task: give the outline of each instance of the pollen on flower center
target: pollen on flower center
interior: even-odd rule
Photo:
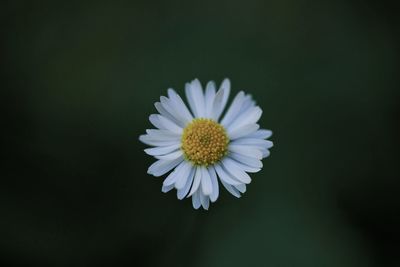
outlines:
[[[182,139],[182,144],[181,148],[183,151],[186,159],[197,165],[211,165],[219,161],[227,154],[229,139],[223,126],[211,119],[197,118],[187,125],[183,132]]]

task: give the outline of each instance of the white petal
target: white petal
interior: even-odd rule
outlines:
[[[215,120],[216,121],[218,121],[225,107],[229,97],[230,91],[230,83],[229,79],[224,79],[214,99],[212,107],[211,118]]]
[[[174,133],[181,134],[182,134],[183,130],[183,129],[172,121],[164,117],[165,116],[158,115],[158,118],[161,123],[165,128]]]
[[[149,120],[156,128],[161,129],[166,129],[165,126],[163,126],[159,120],[157,115],[155,114],[153,114],[149,116]]]
[[[161,115],[166,118],[170,120],[176,124],[182,127],[184,127],[184,123],[178,120],[171,114],[166,110],[160,102],[157,102],[154,104],[157,110],[160,114]],[[160,115],[157,115],[157,119],[158,117]],[[164,126],[163,126],[164,128],[166,127]]]
[[[154,157],[160,160],[173,160],[182,156],[183,154],[182,150],[179,150],[168,154],[159,156],[156,156]]]
[[[248,109],[255,106],[255,101],[253,100],[252,99],[251,95],[247,94],[246,96],[245,94],[245,100],[243,102],[240,113],[242,113],[246,111]]]
[[[200,190],[199,190],[195,192],[192,198],[192,204],[194,208],[194,209],[198,209],[201,205],[200,194]]]
[[[152,164],[148,169],[148,174],[150,174],[157,177],[162,175],[166,173],[172,169],[184,160],[182,156],[174,160],[159,160]]]
[[[191,84],[192,84],[193,95],[195,104],[198,112],[198,116],[200,117],[204,117],[206,116],[205,107],[205,101],[202,87],[200,82],[198,79],[194,79]]]
[[[180,142],[176,140],[158,140],[148,135],[141,135],[140,137],[139,135],[139,140],[144,143],[151,146],[170,146],[180,144]]]
[[[235,160],[234,159],[235,164],[242,170],[246,172],[253,173],[259,172],[262,169],[260,168],[252,167],[242,163]],[[228,158],[232,159],[231,157]]]
[[[175,119],[174,121],[178,126],[183,127],[187,124],[190,120],[184,117],[181,111],[177,109],[177,103],[164,96],[161,96],[160,99],[161,104],[164,109],[170,114],[173,115],[171,116]]]
[[[249,184],[251,181],[251,179],[249,175],[243,170],[240,167],[235,161],[229,158],[225,158],[222,162],[223,165],[227,171],[228,172],[234,177],[242,183]]]
[[[210,198],[211,202],[215,202],[218,198],[219,194],[219,187],[216,173],[214,168],[212,167],[214,166],[210,166],[209,168],[208,166],[208,171],[210,175],[213,189],[212,188],[212,193],[210,196]]]
[[[163,185],[166,186],[174,185],[176,181],[179,177],[177,175],[183,167],[185,162],[181,162],[166,178],[163,182]]]
[[[233,178],[220,164],[215,164],[217,165],[214,165],[215,170],[217,173],[221,181],[223,181],[228,184],[235,185],[240,184],[240,182]]]
[[[159,147],[150,148],[143,150],[149,155],[155,156],[164,155],[173,152],[178,149],[179,149],[181,145],[178,142],[177,144],[169,146]]]
[[[270,155],[270,151],[268,150],[264,151],[263,152],[263,158],[265,158],[269,156]]]
[[[262,112],[261,108],[257,107],[253,107],[251,108],[250,108],[246,111],[242,113],[230,123],[227,130],[231,132],[245,125],[251,124],[255,124],[260,118],[262,114]]]
[[[255,158],[248,157],[234,152],[230,152],[228,156],[239,162],[253,168],[262,168],[263,166],[262,161]]]
[[[216,92],[215,94],[216,87],[214,82],[213,81],[209,81],[207,84],[205,94],[205,101],[206,117],[209,118],[213,118],[211,117],[212,113],[212,108],[215,96]]]
[[[178,177],[175,184],[175,188],[179,190],[180,189],[182,189],[185,185],[191,171],[192,167],[192,165],[188,162],[184,161],[184,165],[180,171],[178,175]]]
[[[249,146],[253,146],[259,148],[261,148],[263,150],[267,150],[273,147],[273,142],[269,140],[262,140],[265,141],[264,143],[256,145],[257,144],[248,144]]]
[[[166,141],[175,140],[179,141],[181,139],[181,135],[179,135],[168,130],[151,129],[147,129],[146,132],[150,138],[154,139],[152,140]]]
[[[210,175],[206,167],[201,167],[202,174],[201,185],[202,191],[205,196],[211,195],[212,191],[212,184]]]
[[[247,138],[255,138],[266,139],[272,136],[272,131],[264,129],[260,129],[255,132],[247,136]]]
[[[270,148],[273,146],[273,142],[268,140],[252,138],[248,138],[246,135],[246,137],[240,138],[235,140],[230,143],[233,145],[246,145],[265,148]]]
[[[209,197],[205,195],[199,190],[200,197],[200,201],[202,206],[205,210],[208,210],[209,206]]]
[[[246,185],[245,184],[242,184],[234,186],[236,189],[242,193],[245,193],[246,191]]]
[[[163,188],[170,188],[170,187],[174,188],[176,180],[178,177],[176,175],[176,171],[174,171],[170,173],[166,178],[163,183]]]
[[[196,79],[191,82],[191,84],[185,87],[185,91],[186,93],[187,99],[195,117],[205,117],[205,103],[201,85],[198,79]]]
[[[268,140],[266,140],[267,142],[266,146],[267,148],[268,149],[272,147],[273,147],[273,142]]]
[[[258,130],[259,129],[259,125],[257,124],[249,124],[240,127],[232,131],[227,131],[229,136],[231,140],[235,140],[236,139],[247,135]]]
[[[177,198],[180,200],[182,200],[188,193],[193,182],[193,180],[195,172],[196,169],[192,166],[192,167],[186,181],[186,183],[184,187],[178,190],[177,191]]]
[[[185,93],[188,104],[189,102],[189,107],[192,112],[192,114],[195,116],[193,117],[198,117],[198,113],[196,108],[193,96],[191,88],[191,83],[186,83],[185,86]]]
[[[252,147],[241,145],[231,145],[231,143],[228,147],[229,151],[234,152],[247,157],[258,159],[262,159],[262,152],[258,149]]]
[[[195,193],[199,187],[201,180],[202,176],[200,167],[196,167],[196,170],[193,183],[192,186],[192,187],[188,196],[189,197]]]
[[[245,101],[244,92],[242,91],[240,91],[235,97],[231,105],[227,111],[227,112],[221,122],[221,124],[225,127],[227,127],[230,123],[232,121],[239,115],[244,99]]]
[[[168,89],[168,94],[172,102],[173,102],[175,111],[176,111],[182,116],[186,123],[191,122],[189,121],[193,120],[193,117],[186,105],[183,101],[181,97],[172,89]]]
[[[266,141],[264,145],[262,146],[263,150],[265,149],[269,149],[273,147],[273,142],[269,140],[264,140]]]
[[[163,193],[167,193],[168,192],[174,188],[174,187],[173,183],[172,185],[168,185],[168,186],[163,185],[161,190]]]
[[[272,141],[261,139],[249,138],[248,139],[246,135],[245,137],[241,138],[235,140],[230,143],[232,145],[236,145],[247,146],[253,148],[258,149],[261,151],[267,150],[273,147],[274,143]]]
[[[221,180],[222,185],[224,186],[226,190],[234,196],[238,198],[242,197],[241,196],[239,191],[233,186],[228,184]]]

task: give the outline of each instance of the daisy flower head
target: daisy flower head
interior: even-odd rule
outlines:
[[[230,80],[225,78],[217,92],[214,81],[208,82],[204,91],[200,81],[196,79],[185,85],[185,92],[189,108],[178,94],[172,89],[168,89],[168,97],[161,96],[159,101],[154,104],[159,114],[151,114],[149,119],[156,129],[147,129],[146,134],[139,137],[140,141],[152,147],[144,150],[148,155],[154,156],[158,160],[148,168],[148,173],[157,177],[169,173],[163,183],[162,192],[167,192],[175,188],[177,192],[177,198],[181,200],[186,197],[192,197],[193,208],[197,209],[201,206],[207,210],[210,202],[215,202],[219,195],[219,183],[234,196],[239,198],[246,190],[246,185],[252,181],[248,174],[260,171],[263,165],[261,160],[270,154],[269,150],[274,144],[267,139],[273,134],[270,130],[261,129],[257,123],[263,111],[257,106],[251,96],[241,91],[235,96],[228,109],[224,112],[230,93]]]

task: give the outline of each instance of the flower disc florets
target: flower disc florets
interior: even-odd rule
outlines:
[[[197,118],[187,125],[183,132],[182,139],[181,138],[182,144],[181,148],[184,152],[184,156],[195,165],[202,165],[206,166],[214,164],[222,159],[227,154],[229,139],[223,126],[211,119]]]

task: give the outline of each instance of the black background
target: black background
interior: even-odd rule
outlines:
[[[125,264],[140,266],[400,266],[399,136],[400,99],[399,54],[399,6],[387,1],[180,1],[3,1],[0,5],[1,31],[1,119],[0,258],[2,265],[94,265]],[[160,193],[162,179],[151,177],[145,172],[153,160],[142,151],[145,147],[137,138],[149,127],[148,116],[156,111],[152,104],[172,86],[182,95],[184,83],[198,77],[204,85],[209,79],[220,83],[225,76],[231,78],[233,94],[243,90],[252,94],[264,112],[260,125],[274,131],[274,147],[261,172],[253,175],[253,181],[243,198],[237,200],[224,191],[209,211],[193,210],[190,200],[178,201],[174,193]]]

